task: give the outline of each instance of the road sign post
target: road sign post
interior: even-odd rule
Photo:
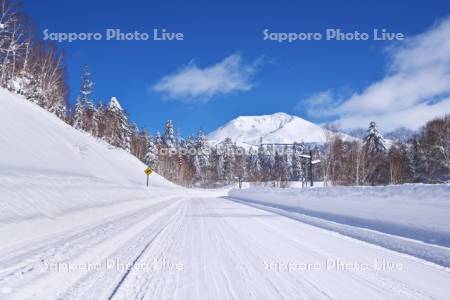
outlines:
[[[148,188],[149,182],[149,175],[151,175],[153,171],[150,167],[147,167],[144,171],[144,172],[147,176],[147,181],[146,185]]]

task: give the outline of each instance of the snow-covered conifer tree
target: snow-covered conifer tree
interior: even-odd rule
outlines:
[[[118,147],[123,149],[129,152],[131,147],[130,143],[131,133],[129,126],[128,120],[118,100],[114,97],[112,97],[109,104],[107,114],[107,129],[106,140],[111,144]]]
[[[87,105],[85,106],[93,106],[92,102],[91,95],[93,91],[94,83],[95,82],[92,82],[90,78],[90,74],[88,65],[84,65],[83,67],[81,79],[82,79],[82,84],[80,92],[81,98],[81,102],[85,104]]]
[[[280,154],[280,151],[276,150],[274,156],[274,163],[273,168],[271,174],[274,180],[278,181],[281,185],[281,183],[283,180],[285,168],[285,164],[283,160],[283,156],[281,152]]]
[[[218,150],[219,152],[219,161],[218,168],[219,178],[224,180],[228,183],[232,182],[235,176],[234,172],[235,166],[236,145],[232,142],[231,138],[226,138],[219,146]]]
[[[106,134],[107,108],[102,102],[100,102],[97,108],[95,123],[96,127],[94,135],[100,138],[104,138]]]
[[[194,162],[195,160],[196,177],[203,182],[207,181],[207,177],[209,165],[209,158],[210,150],[208,145],[206,141],[206,137],[203,130],[199,130],[197,138],[195,142],[195,157]]]
[[[94,135],[95,135],[97,127],[96,121],[97,117],[97,110],[92,100],[91,95],[93,91],[94,86],[94,82],[91,81],[90,76],[91,75],[89,71],[88,65],[84,65],[83,67],[81,79],[82,79],[82,83],[80,91],[80,99],[83,109],[82,125],[81,128],[82,129]]]
[[[80,97],[77,97],[75,107],[73,123],[73,126],[78,129],[82,129],[84,127],[83,124],[83,118],[84,108]]]
[[[97,136],[97,131],[98,127],[97,122],[97,109],[92,101],[91,96],[93,89],[94,83],[90,79],[90,75],[87,64],[83,68],[81,79],[82,79],[80,94],[77,98],[75,109],[74,120],[73,125],[75,128],[83,130],[90,133],[95,136]]]
[[[383,137],[379,131],[375,122],[371,122],[369,126],[368,132],[366,137],[364,139],[364,146],[367,152],[370,153],[379,153],[386,152],[387,150],[387,146],[386,142]]]
[[[266,180],[267,174],[265,173],[267,168],[266,167],[266,148],[261,142],[258,148],[257,157],[258,174],[257,178],[262,181]]]
[[[155,138],[154,139],[155,146],[159,149],[162,148],[162,147],[164,143],[163,139],[160,132],[158,131],[156,134]]]
[[[166,124],[165,125],[165,129],[164,142],[166,146],[166,147],[170,149],[175,147],[176,143],[174,133],[173,123],[172,120],[167,120]]]
[[[368,133],[364,140],[363,145],[364,154],[365,158],[365,175],[364,182],[371,185],[383,184],[387,184],[389,181],[389,167],[387,159],[387,146],[386,142],[381,134],[378,129],[375,122],[371,122],[369,126]]]
[[[259,181],[260,179],[260,165],[257,152],[250,150],[246,158],[247,174],[249,182],[250,181]]]
[[[304,176],[303,177],[303,172],[301,160],[301,155],[303,151],[303,146],[297,143],[294,143],[292,151],[291,165],[292,167],[292,179],[293,181],[297,181],[301,180]]]
[[[146,139],[146,152],[144,160],[147,166],[151,167],[152,169],[157,170],[157,149],[152,136],[150,134]]]

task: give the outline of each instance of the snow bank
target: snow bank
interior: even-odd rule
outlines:
[[[228,196],[242,200],[260,204],[321,219],[351,226],[371,229],[384,233],[412,239],[450,248],[450,184],[436,185],[412,184],[408,185],[373,187],[342,187],[320,188],[289,189],[253,188],[240,190],[236,189],[230,191]]]
[[[164,190],[179,188],[155,173],[150,176],[150,189],[145,188],[146,177],[144,173],[145,165],[127,152],[109,145],[69,126],[55,116],[20,96],[0,88],[0,223],[8,222],[37,217],[50,217],[67,212],[94,206],[100,206],[132,199],[151,198]]]
[[[139,200],[146,201],[151,201],[160,196],[167,195],[167,189],[155,187],[146,188],[142,187],[122,186],[94,178],[75,176],[66,176],[38,174],[24,174],[10,175],[0,174],[0,193],[1,197],[0,206],[0,225],[8,223],[18,222],[38,218],[53,218],[82,210],[96,208],[113,205],[125,201],[134,201]]]

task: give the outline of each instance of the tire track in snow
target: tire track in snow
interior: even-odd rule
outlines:
[[[162,213],[155,219],[147,224],[140,230],[135,232],[116,249],[105,257],[102,264],[102,268],[100,272],[92,272],[87,274],[75,282],[67,289],[58,295],[58,299],[109,299],[116,289],[115,295],[122,289],[123,282],[122,278],[125,276],[125,280],[133,272],[134,268],[130,268],[130,262],[133,262],[140,253],[144,253],[143,248],[147,245],[151,246],[151,242],[170,223],[183,200],[174,203],[169,210]],[[127,268],[123,270],[114,269],[108,269],[106,265],[105,260],[113,261],[122,264],[126,264]],[[120,288],[116,287],[120,284]],[[123,275],[128,272],[128,275]]]
[[[161,228],[156,234],[144,247],[142,250],[131,263],[130,265],[120,279],[119,282],[114,288],[111,294],[108,298],[109,300],[113,299],[113,298],[131,271],[138,261],[149,247],[151,244],[159,235],[164,229],[165,228]]]
[[[164,298],[172,298],[174,297],[157,296],[157,292],[163,292],[171,289],[167,287],[171,278],[166,278],[163,276],[155,276],[154,270],[147,270],[147,272],[132,272],[127,278],[119,291],[119,298],[124,299],[142,299],[147,296],[149,291],[153,291],[153,298],[157,299]],[[165,262],[165,257],[171,250],[176,249],[181,239],[175,239],[175,237],[182,227],[186,208],[187,207],[186,202],[189,200],[185,200],[180,206],[177,212],[171,217],[171,221],[167,225],[161,233],[154,241],[149,249],[142,255],[141,260],[144,265],[148,265],[152,260]]]
[[[69,235],[65,235],[59,238],[46,240],[38,244],[36,247],[22,251],[17,256],[13,253],[2,260],[1,265],[6,267],[9,262],[9,266],[0,273],[0,284],[3,286],[10,286],[15,290],[21,290],[21,286],[31,281],[38,281],[48,276],[58,275],[49,270],[48,264],[57,264],[66,263],[84,253],[90,252],[98,246],[127,229],[157,213],[175,204],[177,200],[172,199],[163,201],[140,210],[110,218],[104,223],[100,222],[90,226],[83,227],[80,231],[72,229]]]
[[[254,272],[262,269],[263,260],[268,258],[279,259],[279,255],[253,236],[248,234],[243,230],[230,224],[233,218],[220,218],[220,221],[222,230],[220,231],[224,241],[224,246],[234,253],[237,262],[242,261],[246,262],[243,266],[245,267],[249,278],[253,278],[257,275]],[[296,297],[309,298],[315,298],[319,297],[328,299],[332,298],[318,286],[313,283],[308,277],[302,276],[300,281],[294,276],[298,274],[285,273],[283,279],[279,273],[275,273],[277,279],[268,276],[263,278],[270,287],[277,293],[277,297],[284,298],[288,295],[296,295]],[[244,221],[252,223],[260,221],[260,217],[254,216],[252,217],[250,213],[249,220]],[[231,243],[226,243],[227,237],[234,236],[234,249]],[[237,251],[238,246],[242,249],[249,249],[246,251]],[[245,212],[245,206],[240,210]],[[219,208],[218,212],[221,213]],[[250,272],[251,269],[254,273]]]

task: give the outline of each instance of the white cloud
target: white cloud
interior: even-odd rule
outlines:
[[[235,92],[251,90],[253,86],[251,79],[256,70],[259,61],[249,64],[244,63],[240,54],[234,54],[227,57],[221,61],[211,66],[203,68],[199,68],[194,62],[190,62],[188,65],[183,67],[173,74],[168,75],[159,80],[156,84],[152,86],[152,90],[161,93],[167,98],[180,100],[190,102],[204,102],[209,100],[215,96]]]
[[[388,50],[390,60],[387,72],[384,78],[372,84],[360,93],[354,93],[343,101],[337,97],[331,99],[332,93],[328,92],[329,98],[326,105],[320,105],[320,101],[310,106],[313,110],[312,116],[319,114],[334,115],[338,124],[344,128],[366,127],[369,121],[374,120],[385,130],[391,130],[401,126],[416,129],[434,117],[450,112],[450,18],[447,18],[426,32],[406,40],[399,45]],[[334,108],[329,106],[334,102]]]
[[[317,118],[327,118],[335,115],[335,110],[338,104],[342,102],[347,97],[353,93],[348,88],[344,88],[338,91],[336,91],[331,89],[313,94],[303,101],[301,101],[293,108],[297,111],[303,111],[304,107],[306,107],[306,111],[308,115]]]
[[[310,96],[306,99],[305,103],[299,102],[295,108],[296,110],[301,111],[303,105],[306,104],[307,106],[307,111],[308,115],[315,117],[323,117],[327,115],[326,107],[330,107],[334,101],[334,94],[332,90],[321,91]]]

